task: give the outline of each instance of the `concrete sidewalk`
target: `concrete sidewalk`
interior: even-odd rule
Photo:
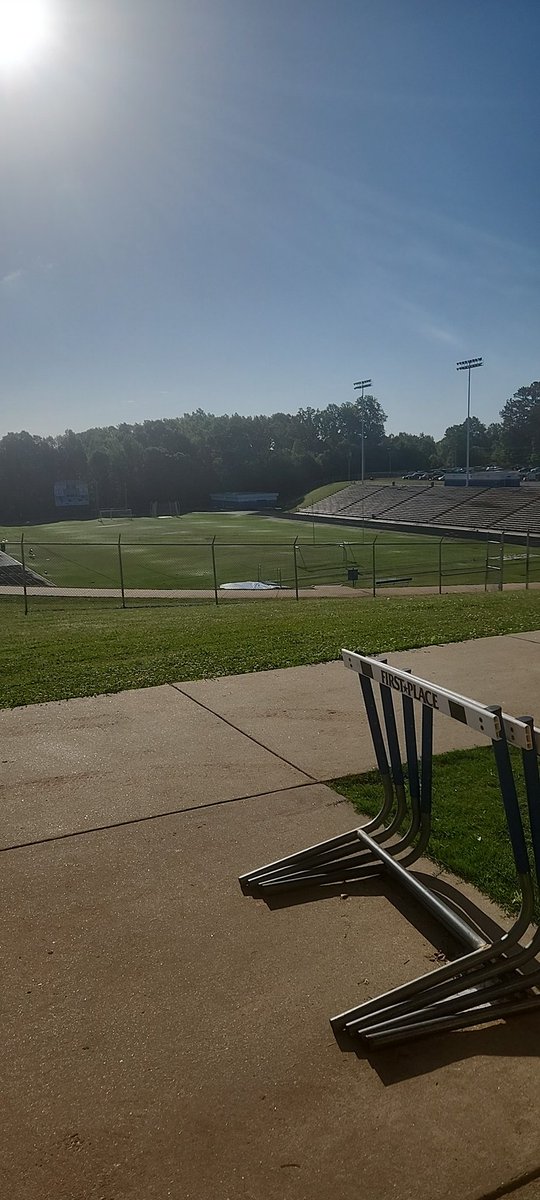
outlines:
[[[528,1200],[540,1192],[540,1143],[537,1109],[540,1022],[536,1016],[360,1056],[340,1051],[327,1024],[329,1014],[431,967],[437,947],[450,948],[425,914],[377,882],[345,900],[338,895],[271,908],[241,895],[236,876],[249,867],[354,825],[352,810],[323,781],[373,765],[355,677],[338,663],[37,706],[0,713],[2,760],[3,1045],[2,1166],[5,1194],[16,1200],[159,1200],[166,1196],[202,1200],[389,1200],[477,1200],[516,1191]],[[389,655],[390,661],[512,712],[540,711],[540,632]],[[470,731],[438,717],[437,747],[472,744]]]
[[[27,598],[38,597],[54,600],[59,598],[122,599],[121,588],[79,587],[62,587],[49,584],[45,586],[27,586]],[[152,599],[188,601],[193,600],[205,601],[211,604],[215,603],[215,592],[210,589],[178,589],[125,588],[124,595],[127,601],[135,599]],[[371,600],[373,596],[372,588],[352,587],[345,585],[324,584],[298,588],[298,599],[317,599],[326,598],[358,600]],[[294,586],[264,590],[218,590],[218,603],[235,601],[296,600]],[[436,585],[419,586],[381,585],[376,588],[376,596],[438,595],[440,590]],[[464,593],[485,593],[485,584],[459,584],[453,585],[445,583],[441,594]],[[0,585],[0,596],[24,596],[24,589],[20,586]],[[525,591],[525,583],[506,582],[503,591]],[[540,583],[531,581],[528,586],[529,590],[540,590]],[[499,590],[491,585],[489,591]]]

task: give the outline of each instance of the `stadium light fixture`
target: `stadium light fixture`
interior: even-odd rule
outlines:
[[[470,377],[472,369],[483,366],[483,357],[478,357],[465,360],[458,361],[456,365],[456,370],[467,370],[468,374],[467,401],[466,445],[466,487],[469,487],[470,471]]]

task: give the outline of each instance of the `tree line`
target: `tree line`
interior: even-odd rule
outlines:
[[[323,409],[305,408],[293,414],[215,416],[200,410],[177,417],[101,428],[43,438],[25,432],[9,433],[0,440],[0,518],[3,523],[45,520],[81,515],[87,510],[54,509],[54,482],[65,480],[83,480],[89,485],[91,513],[107,507],[131,508],[134,513],[149,515],[151,503],[176,500],[184,511],[208,507],[210,493],[245,490],[278,492],[281,503],[290,503],[324,482],[360,478],[362,426],[364,431],[365,477],[456,467],[465,464],[466,422],[448,427],[440,441],[427,434],[385,434],[386,415],[375,397],[368,395],[340,405],[332,404]],[[474,416],[470,418],[471,466],[540,467],[540,381],[519,388],[500,410],[500,421],[486,426]]]

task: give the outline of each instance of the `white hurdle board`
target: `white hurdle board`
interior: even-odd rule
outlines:
[[[501,740],[501,719],[504,726],[504,730],[508,743],[522,749],[532,749],[534,745],[533,732],[529,725],[504,713],[500,714],[481,704],[408,672],[371,657],[343,649],[342,656],[345,666],[350,669],[396,691],[461,723],[491,739]],[[540,738],[540,731],[535,731]]]

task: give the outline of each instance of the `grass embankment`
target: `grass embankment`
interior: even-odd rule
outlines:
[[[305,508],[320,501],[324,500],[347,487],[350,486],[351,481],[342,481],[323,485],[309,492],[297,502],[294,512],[301,508]]]
[[[344,600],[233,602],[216,609],[209,605],[118,608],[118,602],[32,598],[29,614],[25,619],[20,599],[4,598],[1,603],[3,637],[0,707],[7,707],[173,682],[335,660],[343,647],[375,653],[533,629],[540,625],[538,594],[531,592],[376,599],[368,602]]]
[[[515,912],[519,906],[520,895],[516,888],[516,873],[492,751],[488,746],[468,751],[456,751],[433,757],[433,822],[428,857],[472,884],[507,911]],[[371,816],[381,807],[381,788],[379,775],[375,771],[359,776],[334,780],[331,785],[336,791],[350,799],[359,812]],[[524,789],[521,785],[516,753],[516,778],[520,800],[526,812]]]

